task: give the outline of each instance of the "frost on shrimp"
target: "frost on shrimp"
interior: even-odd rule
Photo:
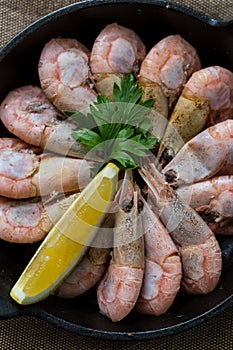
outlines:
[[[183,184],[190,184],[206,180],[216,175],[229,175],[233,174],[233,120],[227,120],[208,128],[197,135],[184,145],[177,154],[163,170],[163,172],[168,182],[174,186],[179,186]]]
[[[77,196],[77,194],[73,194],[60,200],[56,200],[52,201],[45,206],[43,202],[39,197],[27,200],[15,200],[4,197],[0,197],[0,238],[6,241],[14,243],[33,243],[43,239],[50,230]]]
[[[176,296],[179,291],[182,273],[181,268],[181,263],[177,248],[163,225],[156,215],[153,209],[149,207],[148,203],[143,199],[142,222],[145,241],[145,249],[146,253],[145,262],[145,267],[142,287],[136,306],[138,312],[149,314],[160,315],[166,312],[173,303]]]
[[[73,139],[71,135],[76,125],[68,119],[63,121],[56,108],[51,103],[41,89],[37,86],[27,85],[10,91],[6,97],[2,102],[0,108],[0,117],[3,123],[10,132],[24,141],[29,144],[37,146],[58,153],[83,158],[87,153],[83,146]]]
[[[166,183],[163,177],[154,166],[151,164],[146,167],[144,166],[140,172],[144,180],[148,184],[150,191],[150,199],[152,204],[156,206],[161,220],[171,235],[178,248],[181,258],[183,271],[182,282],[182,287],[186,292],[196,294],[205,294],[213,290],[216,286],[220,278],[222,267],[222,263],[221,250],[213,232],[195,210],[182,201],[172,188]]]
[[[123,199],[120,199],[115,215],[114,234],[113,240],[114,246],[112,259],[106,272],[97,289],[97,298],[101,313],[109,317],[114,322],[119,321],[129,314],[135,305],[139,295],[142,284],[144,265],[144,240],[142,236],[141,227],[138,215],[138,192],[132,192],[132,187],[123,192]]]
[[[94,78],[97,90],[97,91],[110,98],[112,98],[113,85],[115,81],[119,85],[122,75],[133,72],[137,75],[141,62],[145,56],[146,52],[145,46],[137,34],[132,30],[119,25],[115,23],[108,25],[100,32],[95,41],[91,51],[90,65]]]
[[[0,195],[12,198],[27,198],[45,195],[47,195],[54,191],[62,193],[76,191],[85,187],[89,182],[93,176],[91,169],[94,165],[94,163],[85,160],[61,157],[47,154],[36,154],[28,145],[28,148],[18,149],[13,149],[10,147],[5,147],[1,149],[0,156]]]
[[[170,153],[170,158],[173,158],[184,144],[200,132],[205,127],[233,118],[233,73],[225,68],[218,66],[211,66],[194,72],[186,84],[176,104],[172,114],[158,153],[158,157],[161,158],[161,163],[166,163],[166,153]]]
[[[91,77],[89,67],[90,52],[84,45],[75,39],[57,38],[49,41],[44,47],[40,55],[38,70],[41,86],[45,93],[52,102],[59,110],[80,111],[88,111],[91,103],[96,100],[96,94],[90,86],[90,81]]]

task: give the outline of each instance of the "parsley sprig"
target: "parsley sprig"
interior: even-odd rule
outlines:
[[[120,86],[114,83],[113,92],[113,102],[101,94],[97,94],[97,101],[90,105],[90,112],[86,114],[79,112],[65,112],[66,115],[76,122],[78,126],[72,133],[73,138],[86,147],[88,151],[93,149],[103,157],[103,165],[113,160],[121,169],[133,169],[139,167],[139,158],[148,155],[148,150],[153,149],[158,140],[150,134],[152,128],[152,124],[148,116],[154,102],[153,99],[142,101],[142,88],[138,88],[138,85],[134,78],[133,74],[129,74],[121,78]]]

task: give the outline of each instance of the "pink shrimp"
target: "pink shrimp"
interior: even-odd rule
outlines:
[[[226,228],[230,222],[233,218],[233,176],[217,176],[219,177],[214,177],[209,180],[203,181],[198,183],[187,185],[182,186],[176,190],[181,199],[187,203],[199,213],[208,224],[215,233],[219,233],[224,226],[224,232],[227,232]]]
[[[38,70],[41,86],[45,93],[52,102],[59,110],[82,111],[88,111],[91,103],[96,100],[96,94],[90,86],[90,81],[91,77],[89,69],[89,64],[90,52],[84,45],[75,39],[57,38],[49,41],[44,47],[40,55]]]
[[[210,106],[209,123],[211,124],[215,124],[222,121],[233,118],[233,73],[227,69],[219,66],[212,66],[203,69],[194,73],[189,80],[184,88],[182,92],[182,97],[190,100],[194,101],[200,98],[206,98],[209,102]]]
[[[183,184],[190,184],[206,180],[216,175],[229,175],[233,174],[233,164],[232,160],[233,144],[233,120],[227,120],[208,128],[200,133],[184,145],[174,158],[173,158],[163,170],[167,181],[174,186],[179,186]]]
[[[17,150],[9,147],[1,148],[0,157],[0,196],[5,196],[11,198],[24,198],[35,197],[41,195],[47,195],[54,191],[57,192],[72,192],[84,188],[93,176],[91,169],[95,163],[80,159],[67,158],[46,154],[35,154],[30,147]]]
[[[216,286],[220,278],[222,266],[221,250],[213,232],[195,210],[182,201],[172,188],[167,184],[162,176],[153,164],[149,164],[141,169],[140,172],[144,180],[148,184],[150,191],[150,199],[152,204],[156,206],[161,220],[171,235],[178,248],[182,263],[183,272],[182,281],[182,287],[186,292],[196,294],[205,294],[213,290]]]
[[[196,50],[185,40],[179,35],[170,35],[159,41],[149,52],[143,61],[141,65],[139,76],[139,81],[142,86],[153,83],[161,88],[164,94],[169,100],[169,105],[172,106],[187,80],[191,75],[194,72],[201,69],[201,64]]]
[[[233,118],[233,73],[225,68],[218,66],[211,66],[193,73],[184,88],[179,99],[176,104],[172,114],[158,153],[158,157],[161,158],[161,163],[166,163],[167,160],[171,160],[175,156],[182,146],[200,132],[205,127]]]
[[[179,95],[184,85],[193,72],[201,68],[200,60],[196,51],[190,44],[179,35],[171,35],[164,38],[154,45],[142,62],[139,74],[139,84],[143,89],[142,99],[154,98],[155,100],[153,110],[156,114],[151,118],[154,126],[153,131],[154,135],[161,140],[167,126],[167,120],[169,115],[169,111],[173,106]]]
[[[74,123],[69,120],[62,120],[57,110],[50,102],[42,90],[36,86],[28,85],[10,91],[6,97],[2,102],[0,108],[0,117],[3,123],[10,132],[24,141],[29,144],[37,146],[60,154],[83,158],[87,152],[82,146],[71,137],[74,128],[77,127]]]
[[[97,248],[91,247],[87,253],[79,264],[56,290],[54,294],[61,298],[73,298],[85,293],[88,290],[98,283],[101,278],[106,270],[108,261],[109,261],[110,251],[108,248]]]
[[[129,314],[135,305],[139,295],[142,284],[144,267],[144,239],[142,235],[138,214],[138,192],[133,189],[132,185],[128,183],[122,187],[123,189],[119,198],[119,205],[115,214],[114,237],[114,246],[112,259],[106,272],[97,289],[97,298],[101,313],[109,317],[114,322],[119,321]],[[124,180],[127,180],[127,174]]]
[[[142,60],[145,56],[146,52],[145,46],[137,34],[132,30],[119,25],[115,23],[108,25],[100,32],[95,41],[91,51],[90,65],[94,78],[97,90],[97,91],[112,99],[113,85],[115,81],[119,86],[121,75],[133,72],[137,74]]]
[[[142,288],[136,305],[137,311],[148,314],[160,315],[166,312],[173,303],[180,287],[181,278],[182,274],[181,263],[177,248],[163,225],[156,215],[154,211],[145,200],[142,199],[143,203],[142,218],[142,222],[144,234],[146,255],[145,260],[145,268]]]
[[[51,201],[45,205],[39,197],[27,200],[15,200],[4,197],[0,197],[0,215],[1,219],[0,224],[0,238],[6,241],[14,243],[33,243],[43,239],[50,230],[77,196],[79,194],[74,194],[60,200],[56,200]]]

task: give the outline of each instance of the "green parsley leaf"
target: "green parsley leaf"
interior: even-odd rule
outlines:
[[[80,143],[85,146],[87,150],[90,150],[95,147],[102,142],[102,140],[100,136],[95,132],[86,128],[84,128],[77,130],[77,129],[72,133],[73,139],[74,137],[77,141],[78,139]]]
[[[100,94],[97,95],[97,100],[90,107],[90,112],[85,115],[79,112],[66,112],[66,115],[70,117],[77,125],[77,127],[72,134],[73,138],[86,147],[88,151],[92,150],[100,152],[103,156],[103,164],[113,160],[121,169],[133,169],[138,167],[140,163],[140,157],[147,157],[149,149],[153,149],[158,140],[150,135],[150,131],[153,127],[149,117],[151,109],[154,103],[153,99],[141,101],[142,93],[142,88],[138,88],[138,85],[134,78],[133,74],[128,74],[122,78],[119,86],[115,83],[113,89],[113,103],[106,97]]]

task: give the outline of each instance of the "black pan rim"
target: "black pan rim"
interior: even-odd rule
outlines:
[[[41,17],[32,23],[27,26],[23,29],[5,44],[0,51],[0,61],[4,58],[6,54],[10,51],[28,34],[44,25],[52,20],[56,19],[62,16],[84,8],[104,5],[119,4],[141,4],[157,6],[180,12],[193,17],[214,27],[225,27],[233,25],[233,19],[227,20],[221,20],[215,19],[209,16],[190,7],[172,2],[164,0],[113,0],[115,1],[107,0],[81,0],[81,1],[62,7],[47,14]]]
[[[65,330],[79,335],[101,339],[105,340],[124,341],[138,341],[138,340],[142,341],[151,340],[157,338],[163,338],[161,337],[182,333],[200,325],[209,321],[221,314],[225,310],[233,306],[233,295],[232,295],[215,307],[202,314],[198,316],[176,325],[165,328],[154,330],[132,332],[108,331],[99,330],[91,328],[80,326],[69,322],[63,319],[57,317],[40,309],[40,307],[29,307],[27,311],[18,313],[8,317],[19,316],[19,317],[26,316],[32,316],[37,317],[47,322]]]

